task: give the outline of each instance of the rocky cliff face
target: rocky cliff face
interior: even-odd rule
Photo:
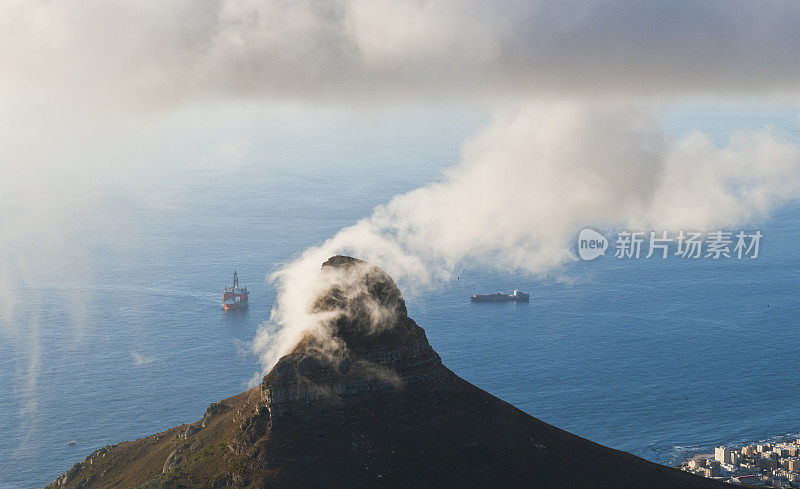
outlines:
[[[289,354],[283,357],[261,383],[262,400],[274,424],[284,417],[320,414],[341,409],[358,402],[361,395],[372,392],[398,390],[406,386],[426,382],[436,382],[446,371],[438,355],[431,347],[423,329],[408,317],[404,300],[392,279],[383,270],[351,257],[335,256],[323,264],[322,274],[338,276],[326,293],[317,299],[314,308],[316,313],[330,313],[322,337],[309,335]],[[437,387],[444,389],[445,385],[440,382]]]
[[[310,333],[266,375],[260,386],[211,406],[202,420],[153,436],[103,449],[90,456],[52,483],[51,487],[114,488],[199,487],[297,488],[302,487],[350,488],[399,487],[434,488],[461,487],[612,488],[722,488],[727,486],[613,450],[552,427],[464,381],[447,369],[430,345],[423,329],[408,317],[403,297],[391,278],[377,267],[349,257],[335,256],[323,264],[319,278],[327,285],[314,301],[313,311],[322,320],[320,330]]]

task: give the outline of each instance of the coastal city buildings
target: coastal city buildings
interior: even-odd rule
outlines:
[[[715,450],[715,460],[722,464],[731,464],[731,458],[732,450],[727,447],[716,447]]]
[[[727,447],[715,447],[713,459],[697,456],[681,464],[680,469],[705,477],[718,479],[733,484],[781,488],[800,488],[800,439],[771,444],[765,443],[744,446],[739,448]]]

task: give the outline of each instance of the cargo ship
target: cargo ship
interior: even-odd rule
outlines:
[[[235,269],[233,279],[233,283],[232,287],[224,287],[222,306],[225,311],[247,308],[248,304],[249,298],[249,293],[246,286],[240,289],[237,271]]]
[[[502,302],[529,302],[529,294],[515,289],[511,294],[507,294],[499,292],[492,294],[475,294],[469,299],[473,302],[493,302],[497,303]]]

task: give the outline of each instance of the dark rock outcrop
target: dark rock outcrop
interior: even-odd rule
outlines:
[[[308,336],[290,353],[282,358],[261,383],[262,399],[274,423],[284,416],[323,415],[359,402],[360,395],[371,392],[397,390],[405,386],[426,382],[434,382],[446,373],[440,358],[430,345],[423,329],[408,317],[404,300],[393,280],[383,271],[360,260],[337,255],[323,264],[323,275],[339,275],[340,280],[334,282],[328,292],[317,299],[313,310],[318,313],[331,313],[335,315],[327,325],[329,335],[322,337]],[[440,383],[439,388],[444,389],[446,384]]]
[[[308,335],[268,373],[258,387],[220,403],[212,404],[198,424],[178,427],[169,432],[112,447],[90,466],[81,463],[56,481],[64,487],[91,480],[89,487],[143,488],[147,487],[350,488],[484,488],[488,487],[573,488],[648,488],[723,489],[727,485],[673,469],[597,444],[544,423],[459,378],[442,364],[440,357],[431,347],[423,329],[408,317],[404,299],[392,279],[379,268],[351,257],[335,256],[323,265],[319,278],[329,285],[314,302],[313,312],[324,318],[322,330]],[[183,438],[192,440],[189,449]]]

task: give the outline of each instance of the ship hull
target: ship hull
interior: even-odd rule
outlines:
[[[509,297],[505,294],[491,294],[489,295],[475,295],[471,297],[471,302],[486,303],[490,303],[509,302]]]
[[[222,306],[225,311],[239,310],[244,309],[248,307],[248,303],[247,302],[234,304],[229,304],[222,302]]]
[[[511,295],[499,293],[493,294],[477,294],[472,296],[470,300],[475,303],[494,303],[517,302],[529,302],[529,295],[526,293],[516,293]]]

